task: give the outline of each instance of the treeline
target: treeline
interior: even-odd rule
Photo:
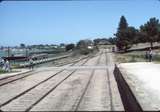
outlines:
[[[117,27],[117,31],[114,35],[114,37],[106,38],[98,38],[93,40],[81,40],[76,44],[78,45],[70,44],[66,46],[66,50],[69,50],[75,48],[87,48],[87,46],[94,46],[102,44],[103,45],[113,44],[116,45],[118,50],[121,51],[126,51],[131,48],[133,44],[144,43],[148,42],[149,43],[151,48],[153,47],[153,43],[156,42],[160,42],[160,24],[159,19],[158,19],[154,17],[150,18],[147,22],[142,25],[137,29],[133,26],[129,26],[125,17],[123,16],[121,16],[118,28]]]
[[[108,37],[110,38],[98,38],[93,40],[95,46],[96,45],[103,44],[104,45],[115,44],[116,39],[115,41],[115,39],[117,38]]]
[[[131,48],[133,44],[144,43],[149,42],[151,47],[153,47],[153,43],[155,42],[159,42],[160,40],[160,24],[158,19],[154,17],[149,19],[146,23],[140,26],[139,29],[134,28],[136,27],[130,26],[129,26],[125,17],[123,16],[121,16],[118,28],[114,38],[112,38],[118,49],[118,50],[122,51],[120,50],[126,51],[130,48]]]
[[[94,42],[93,41],[88,39],[83,39],[85,40],[81,40],[75,44],[71,43],[71,44],[66,45],[66,51],[72,50],[76,50],[77,51],[78,49],[79,53],[83,54],[87,54],[91,52],[93,52],[93,50],[95,50]]]

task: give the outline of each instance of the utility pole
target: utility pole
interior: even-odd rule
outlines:
[[[28,49],[26,47],[26,57],[28,57]]]
[[[10,48],[9,46],[7,50],[8,56],[9,58],[10,55]]]

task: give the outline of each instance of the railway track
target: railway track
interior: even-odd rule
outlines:
[[[72,110],[79,111],[79,110],[82,111],[80,110],[84,111],[85,109],[84,110],[83,106],[82,107],[81,109],[80,107],[81,103],[82,103],[82,100],[84,100],[84,101],[88,99],[84,99],[88,97],[89,96],[85,96],[87,93],[88,88],[89,90],[89,86],[93,77],[94,77],[95,74],[96,76],[95,71],[97,70],[93,70],[90,77],[84,90],[80,98],[76,107],[74,107],[76,108]],[[110,82],[110,78],[108,70],[108,69],[107,67],[106,73],[107,77],[106,75],[106,78],[105,78],[108,85],[108,91],[107,92],[109,93],[107,93],[109,97],[108,96],[109,100],[110,104],[109,103],[110,111],[113,111],[114,110],[113,106],[112,97],[111,86]],[[109,66],[108,65],[107,59],[106,52],[102,51],[102,54],[100,55],[104,55],[105,53],[105,61],[106,59],[105,65]],[[99,62],[102,57],[102,56],[97,60],[97,64],[99,64]],[[89,103],[84,103],[83,101],[84,104],[81,105],[83,105],[87,105]],[[101,74],[96,74],[99,75],[103,75]]]
[[[76,109],[74,108],[77,104],[77,101],[79,101],[80,96],[86,85],[91,74],[91,69],[87,70],[77,70],[72,76],[68,78],[62,83],[53,91],[49,94],[40,102],[31,109],[31,111],[62,111],[66,110],[70,111],[74,111]],[[97,57],[93,59],[93,58],[87,63],[83,66],[88,66],[93,65],[98,58],[99,56]]]
[[[115,68],[114,58],[111,56],[115,56],[113,54],[107,51],[105,54],[106,55],[105,58],[106,56],[106,61],[108,68],[106,69],[107,75],[107,79],[108,79],[107,83],[108,87],[108,91],[110,98],[109,96],[111,110],[114,111],[123,111],[125,110],[124,107],[121,97],[121,94],[119,92],[118,85],[115,77],[113,72]]]
[[[76,68],[70,69],[65,68],[59,69],[52,75],[51,75],[45,79],[40,81],[40,82],[33,85],[27,89],[13,97],[7,98],[9,99],[4,102],[0,102],[0,110],[5,111],[40,111],[67,110],[76,111],[83,110],[84,105],[89,103],[89,108],[85,108],[86,110],[89,109],[93,109],[92,106],[92,102],[99,101],[98,103],[93,103],[93,105],[96,104],[100,106],[107,106],[105,107],[101,107],[101,109],[113,111],[114,110],[114,100],[115,94],[112,93],[112,89],[113,85],[111,83],[112,77],[111,77],[108,69],[104,68],[100,70],[95,69],[88,69],[82,70],[75,67]],[[106,52],[103,51],[101,52],[95,56],[89,57],[81,60],[72,64],[71,66],[84,66],[82,65],[89,67],[95,65],[95,66],[99,65],[110,66],[108,61]],[[101,92],[93,92],[99,87]],[[97,93],[102,96],[95,98],[94,97]],[[92,95],[88,97],[90,98],[88,102],[87,99],[88,95]],[[93,81],[100,81],[100,83],[96,83]],[[1,91],[1,87],[4,87],[0,85],[0,93]],[[105,98],[102,100],[98,99],[100,98]],[[91,88],[95,86],[97,88]],[[105,100],[107,99],[107,101],[103,102]],[[21,83],[22,81],[21,82],[17,82],[17,83]],[[104,104],[102,104],[101,105],[102,101]],[[7,87],[10,88],[10,86]],[[55,70],[50,70],[53,71]],[[91,99],[94,98],[93,100]]]
[[[37,87],[41,85],[49,80],[55,76],[56,76],[64,71],[65,70],[62,70],[58,72],[50,77],[49,77],[46,79],[37,84],[30,88],[26,90],[21,93],[10,99],[4,103],[0,105],[0,107],[2,107],[12,102],[23,95]],[[31,108],[38,103],[46,96],[51,92],[57,87],[61,84],[75,72],[77,70],[72,71],[71,73],[68,73],[70,74],[66,76],[68,77],[66,77],[58,83],[46,93],[42,96],[40,97],[42,98],[40,98],[30,106],[26,109],[26,111],[30,111]],[[87,58],[86,59],[81,65],[84,65],[90,58],[89,57]],[[80,60],[79,62],[83,60],[85,59]],[[75,63],[71,64],[74,65],[75,65]]]
[[[37,73],[42,72],[40,71],[30,71],[30,72],[19,74],[7,77],[3,78],[0,79],[0,87],[4,85],[8,84],[15,81],[25,78],[29,76],[34,75]],[[85,59],[89,58],[89,56],[86,57],[79,60],[74,61],[74,62],[61,65],[58,66],[63,66],[68,64],[72,64],[70,65],[72,66],[82,60]]]
[[[34,75],[39,72],[35,71],[30,71],[32,72],[22,73],[24,74],[19,74],[12,76],[7,77],[0,79],[0,87],[4,85],[8,84],[15,81],[25,78],[29,76]]]
[[[38,100],[28,108],[27,107],[26,111],[29,111],[37,104],[42,100],[49,94],[54,90],[68,78],[74,73],[77,71],[75,70],[73,70],[69,75],[59,82],[59,83],[54,86],[45,94]],[[81,65],[84,65],[89,59],[89,58],[85,60]]]
[[[111,97],[113,97],[111,88],[111,84],[110,75],[108,67],[106,70],[107,74],[105,75],[107,75],[108,89],[109,94],[110,98],[110,103],[111,111],[115,110],[114,109],[113,104],[113,98]],[[109,64],[109,61],[107,58],[107,55],[105,51],[106,63],[106,65],[109,66],[108,62]]]
[[[96,101],[96,100],[91,100],[94,99],[94,93],[90,93],[93,92],[94,92],[95,89],[91,88],[94,86],[92,85],[91,86],[91,81],[92,83],[93,84],[93,81],[91,80],[94,80],[99,77],[101,79],[102,77],[106,79],[100,81],[103,81],[101,82],[105,81],[107,85],[108,86],[104,86],[105,89],[106,87],[106,91],[104,91],[108,93],[104,93],[107,95],[104,95],[105,100],[109,100],[108,101],[104,101],[104,103],[102,100],[101,104],[103,102],[103,104],[98,106],[104,106],[106,107],[101,107],[101,109],[112,111],[117,110],[113,107],[115,106],[112,104],[116,102],[113,102],[113,95],[112,91],[113,92],[111,88],[112,88],[111,84],[111,80],[110,76],[111,74],[109,72],[109,68],[102,70],[103,71],[103,74],[101,74],[102,73],[98,71],[100,70],[95,70],[95,69],[92,71],[91,76],[90,76],[83,92],[77,104],[74,105],[77,105],[73,107],[76,107],[72,109],[75,111],[80,111],[91,110],[89,109],[95,110],[93,109],[95,108],[90,106],[95,104],[95,107],[97,103],[94,103],[94,101]],[[103,51],[101,55],[105,55],[105,65],[110,66],[109,61],[107,58],[107,54],[105,53],[108,53]],[[98,64],[100,60],[102,57],[102,56],[97,60],[97,64]],[[96,76],[99,75],[103,75],[104,73],[104,76],[106,77]],[[105,73],[107,74],[105,76],[104,72]],[[99,101],[99,99],[97,100],[97,101]],[[99,73],[100,73],[100,74],[96,74]],[[104,82],[103,84],[105,84]],[[93,85],[95,86],[97,85]],[[91,97],[92,95],[92,97],[91,99]],[[99,103],[100,105],[100,101]],[[98,108],[97,109],[98,111]]]
[[[96,69],[93,69],[91,74],[86,85],[84,90],[81,96],[80,97],[80,98],[77,104],[74,105],[77,105],[73,108],[76,108],[72,110],[77,111],[78,111],[78,109],[82,100],[83,99],[86,92],[88,88],[93,76],[94,76],[95,70]],[[103,53],[103,51],[100,55],[100,56],[97,61],[96,64],[96,65],[99,64],[101,57]]]

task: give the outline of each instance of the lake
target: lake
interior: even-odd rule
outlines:
[[[16,50],[10,50],[10,57],[12,54],[17,55],[24,55],[25,57],[26,51],[24,50],[20,50],[22,51]],[[8,51],[6,50],[0,50],[0,57],[7,57],[8,55]]]

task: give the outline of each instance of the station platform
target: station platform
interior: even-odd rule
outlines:
[[[136,109],[134,110],[152,111],[159,111],[160,109],[160,86],[159,88],[160,82],[160,64],[156,63],[148,62],[138,62],[136,63],[125,63],[117,65],[117,67],[115,70],[115,76],[120,89],[121,89],[120,91],[121,93],[123,89],[122,99],[124,103],[125,101],[126,103],[128,102],[126,100],[130,101],[130,102],[127,103],[131,106],[126,106],[129,107]],[[134,106],[136,105],[136,107],[132,107],[131,105],[135,105]],[[127,97],[123,97],[127,94],[128,98]]]

